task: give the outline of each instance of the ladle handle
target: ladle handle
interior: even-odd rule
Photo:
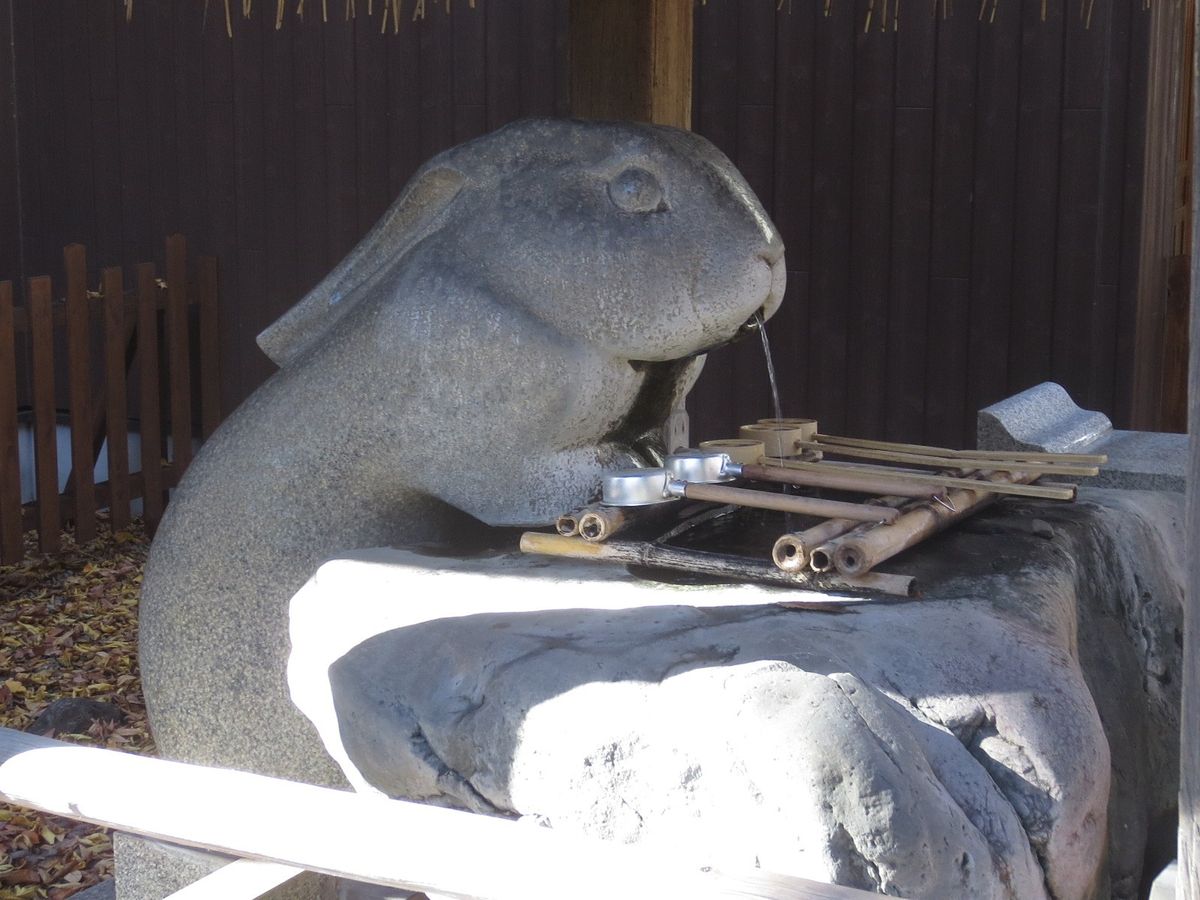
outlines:
[[[868,494],[875,496],[886,495],[929,498],[943,492],[945,488],[912,479],[899,479],[848,470],[844,471],[812,472],[765,465],[748,464],[741,467],[741,475],[752,480],[789,484]]]
[[[783,495],[713,484],[686,483],[683,488],[683,496],[689,499],[699,500],[829,518],[842,518],[868,522],[892,522],[899,514],[898,510],[888,507]]]

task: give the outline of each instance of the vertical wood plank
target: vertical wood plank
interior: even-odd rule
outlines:
[[[1124,154],[1123,172],[1142,173],[1138,178],[1122,178],[1122,209],[1119,240],[1119,263],[1116,318],[1117,325],[1115,374],[1120,373],[1116,379],[1113,422],[1118,428],[1131,428],[1133,419],[1135,367],[1142,222],[1143,190],[1148,163],[1145,159],[1149,65],[1148,52],[1152,17],[1139,9],[1132,11],[1129,21],[1128,75],[1123,83],[1127,104],[1123,134]]]
[[[1020,391],[1050,378],[1056,259],[1050,248],[1057,246],[1059,157],[1061,111],[1064,8],[1059,4],[1048,4],[1046,21],[1042,23],[1039,3],[1025,3],[1021,8],[1022,38],[1020,57],[1020,88],[1015,209],[1016,221],[1021,223],[1014,236],[1008,394]]]
[[[1009,331],[1014,233],[1021,227],[1014,217],[1018,131],[1019,73],[1014,63],[1020,48],[1020,18],[1015,8],[998,14],[995,22],[980,33],[975,127],[974,204],[973,216],[969,323],[967,335],[968,359],[966,407],[968,432],[963,443],[973,446],[974,412],[1005,397],[1008,389]]]
[[[454,72],[453,96],[454,108],[454,141],[462,142],[483,134],[486,129],[486,48],[485,17],[482,10],[459,6],[452,17]]]
[[[960,448],[973,432],[974,416],[967,416],[965,386],[968,377],[966,353],[958,351],[966,344],[969,316],[969,279],[972,261],[973,189],[975,120],[976,46],[981,27],[975,17],[961,11],[938,19],[936,62],[934,173],[932,207],[931,276],[944,281],[931,285],[927,327],[932,339],[927,362],[926,440]]]
[[[33,376],[32,380],[33,396],[39,550],[44,553],[56,553],[61,547],[60,532],[61,524],[59,503],[54,363],[54,336],[51,280],[43,275],[29,279],[27,286],[27,308],[30,319]]]
[[[416,27],[404,20],[398,33],[393,34],[391,24],[387,35],[388,123],[388,145],[389,181],[392,197],[398,196],[403,186],[423,161],[421,150],[423,142],[422,133],[424,125],[420,111],[421,96],[419,35]],[[492,11],[498,4],[485,3],[485,9]]]
[[[768,211],[773,206],[774,168],[774,108],[776,67],[775,62],[777,13],[770,4],[743,4],[739,5],[738,38],[738,107],[736,164],[757,197]],[[775,415],[761,340],[751,337],[732,346],[733,372],[738,400],[736,407],[740,420],[727,423],[730,434],[737,425]],[[788,405],[785,415],[792,411],[792,398],[783,389],[780,403]],[[773,348],[773,359],[779,352]],[[768,327],[768,336],[774,330]]]
[[[198,278],[199,304],[199,368],[202,435],[206,441],[220,423],[219,333],[218,310],[218,261],[214,256],[200,257]]]
[[[895,74],[895,34],[876,32],[859,32],[855,35],[854,136],[851,241],[852,265],[849,300],[855,312],[849,323],[849,341],[856,355],[848,371],[846,433],[874,438],[882,434],[886,418],[885,395],[891,254],[891,219],[894,111],[892,84]],[[857,3],[859,19],[865,22],[867,3]]]
[[[427,159],[454,144],[453,86],[454,82],[452,27],[451,19],[432,3],[430,13],[424,21],[415,24],[420,58],[420,83],[421,147],[422,159]]]
[[[140,398],[140,414],[141,470],[143,481],[143,520],[149,533],[153,533],[161,517],[163,508],[162,453],[162,431],[159,388],[160,380],[158,324],[158,290],[153,263],[144,263],[137,267],[137,337]]]
[[[310,5],[303,21],[293,19],[287,24],[292,30],[292,74],[295,122],[294,140],[297,253],[297,283],[299,292],[308,291],[330,270],[332,261],[328,259],[326,224],[327,212],[325,127],[324,122],[324,45],[319,11]],[[239,374],[225,367],[227,380],[234,380]],[[231,302],[235,296],[226,280],[225,290]],[[231,260],[218,253],[227,269]]]
[[[738,47],[735,39],[739,26],[739,12],[737,3],[712,3],[696,9],[694,42],[696,55],[695,74],[695,129],[731,158],[736,158],[738,137]],[[740,417],[735,403],[734,366],[733,352],[726,347],[709,354],[700,378],[688,397],[688,408],[694,440],[734,437]]]
[[[778,18],[776,26],[777,44],[775,58],[773,202],[770,213],[784,241],[788,269],[786,295],[780,310],[772,320],[769,331],[784,403],[797,415],[807,415],[810,408],[806,367],[808,324],[807,293],[807,273],[811,267],[813,129],[813,61],[816,30],[821,24],[816,4],[801,4]]]
[[[518,0],[505,3],[483,3],[482,7],[486,22],[485,73],[487,116],[487,127],[492,130],[520,117],[520,83],[522,74],[517,53],[521,37],[521,14],[524,4]]]
[[[893,182],[891,288],[889,296],[888,375],[885,391],[887,399],[885,432],[887,440],[924,441],[926,358],[929,337],[926,326],[928,312],[931,169],[929,164],[933,143],[933,114],[930,108],[897,108],[895,119],[895,176]]]
[[[380,34],[378,18],[369,18],[360,13],[354,23],[355,37],[354,93],[356,129],[357,231],[359,235],[365,234],[389,206],[393,198],[388,186],[388,86],[387,53],[390,35]]]
[[[1098,212],[1097,197],[1100,185],[1100,162],[1097,149],[1101,138],[1101,113],[1095,109],[1064,109],[1062,116],[1061,149],[1061,170],[1058,203],[1059,230],[1056,250],[1057,264],[1053,310],[1052,375],[1085,408],[1093,408],[1098,398],[1092,395],[1092,332],[1103,324],[1096,307]]]
[[[831,433],[843,433],[846,421],[848,359],[851,219],[852,213],[853,158],[848,149],[853,146],[854,39],[859,26],[855,9],[851,3],[834,3],[819,31],[815,58],[813,217],[821,226],[813,230],[810,337],[807,356],[813,415]]]
[[[192,455],[192,437],[188,306],[187,291],[187,252],[186,241],[182,235],[173,235],[167,239],[167,279],[168,285],[166,325],[170,395],[171,432],[173,444],[173,460],[176,478],[180,478],[190,463]]]
[[[130,520],[130,496],[127,422],[128,418],[125,349],[126,345],[123,280],[121,267],[110,267],[103,270],[102,277],[105,317],[104,321],[107,443],[108,476],[111,524],[114,529],[126,528]]]
[[[15,83],[14,37],[12,0],[4,0],[0,5],[0,123],[4,123],[0,130],[0,209],[9,211],[0,217],[0,273],[7,277],[20,277],[22,252],[21,217],[19,190],[19,159],[17,143],[17,130],[14,126],[17,109],[17,87]]]
[[[122,123],[119,116],[115,14],[118,4],[111,2],[85,4],[83,10],[73,9],[67,17],[81,23],[83,28],[84,52],[89,64],[84,71],[85,90],[90,92],[89,113],[93,138],[77,151],[84,155],[81,163],[92,176],[94,188],[93,202],[84,204],[92,218],[94,231],[89,243],[95,258],[110,263],[121,259],[124,247],[122,207],[126,188],[125,178],[132,176],[133,160],[122,157]],[[73,141],[73,128],[68,139],[73,143],[85,143]]]
[[[11,564],[19,561],[24,554],[21,493],[18,442],[16,381],[16,335],[14,325],[12,281],[0,281],[0,564]]]
[[[93,428],[91,401],[92,372],[90,350],[92,329],[86,283],[87,272],[85,247],[74,243],[63,250],[67,282],[66,312],[67,318],[72,475],[75,512],[75,538],[80,544],[96,537]]]

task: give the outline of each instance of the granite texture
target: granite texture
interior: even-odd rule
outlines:
[[[981,410],[977,418],[977,447],[986,450],[1035,450],[1039,451],[1102,454],[1109,456],[1098,475],[1085,479],[1085,483],[1097,487],[1182,493],[1185,489],[1188,435],[1182,434],[1116,430],[1102,413],[1080,409],[1061,386],[1049,381]],[[1081,481],[1064,477],[1056,480]]]
[[[977,441],[979,449],[1026,450],[1067,453],[1092,452],[1085,450],[1112,431],[1111,421],[1101,413],[1084,410],[1077,406],[1063,387],[1053,382],[1044,382],[981,410],[977,413]]]
[[[292,693],[355,788],[495,814],[528,816],[550,827],[692,852],[709,865],[764,868],[917,898],[1136,898],[1154,825],[1172,814],[1177,786],[1179,624],[1181,608],[1181,498],[1161,494],[1091,490],[1076,505],[1008,501],[891,563],[919,579],[921,599],[859,605],[840,612],[795,611],[771,605],[788,591],[757,586],[683,587],[636,580],[618,569],[534,558],[435,560],[409,552],[373,551],[326,563],[291,603]]]

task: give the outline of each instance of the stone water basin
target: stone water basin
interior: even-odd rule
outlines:
[[[650,581],[617,568],[507,553],[460,560],[397,550],[367,550],[326,562],[291,601],[288,678],[293,701],[317,727],[324,745],[356,789],[529,820],[553,828],[691,853],[699,863],[738,869],[754,866],[909,897],[1036,898],[1137,897],[1156,826],[1172,817],[1177,787],[1178,697],[1182,498],[1175,494],[1084,489],[1076,505],[1006,501],[885,566],[918,577],[920,597],[802,611],[776,605],[799,592],[755,585],[681,585]]]

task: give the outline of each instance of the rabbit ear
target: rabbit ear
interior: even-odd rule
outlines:
[[[383,269],[395,263],[415,244],[445,224],[445,213],[465,183],[466,177],[456,170],[443,166],[436,166],[420,173],[344,260],[299,302],[258,335],[257,343],[270,359],[283,367],[314,343],[359,302],[364,293],[358,290]]]

